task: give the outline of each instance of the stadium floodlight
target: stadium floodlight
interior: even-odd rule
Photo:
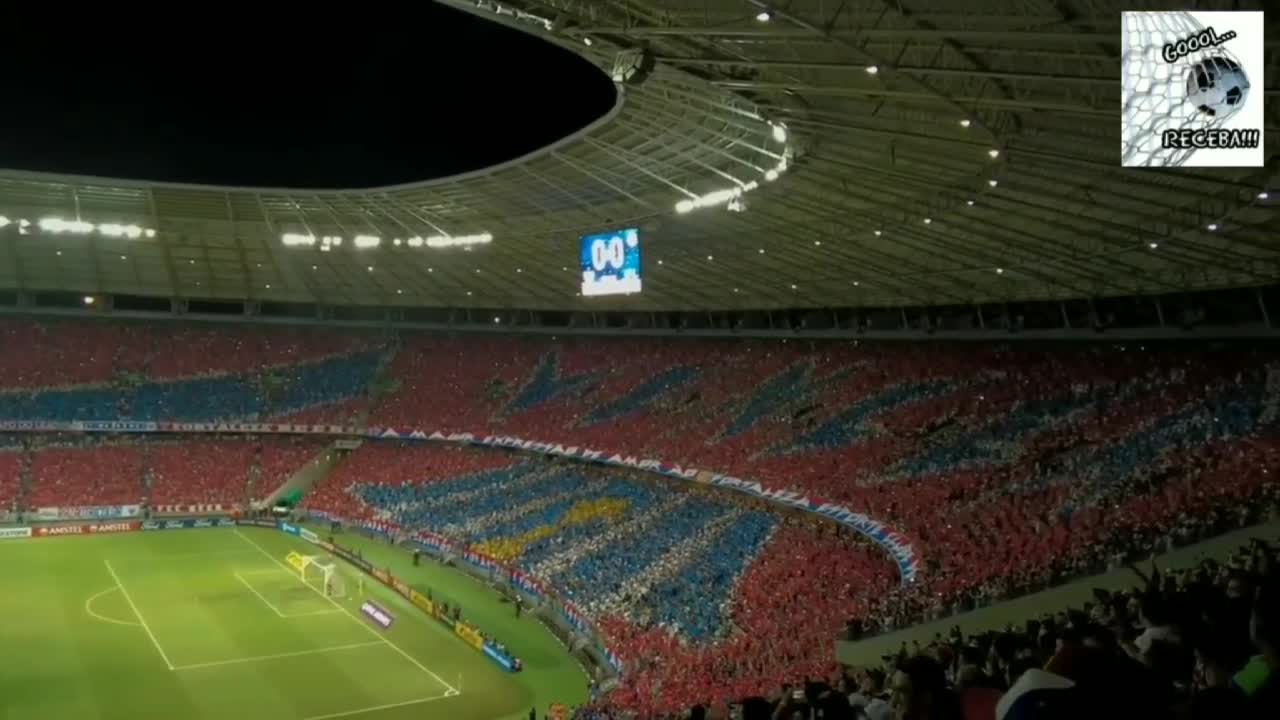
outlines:
[[[316,237],[310,234],[290,233],[284,233],[281,238],[282,244],[288,247],[303,246],[314,246],[316,242]]]
[[[425,241],[422,237],[418,236],[414,236],[407,239],[406,243],[408,247],[413,248],[419,248],[423,246]]]
[[[92,224],[81,220],[74,220],[70,221],[54,217],[42,218],[38,223],[38,226],[43,232],[56,233],[68,232],[76,234],[87,234],[93,231],[96,227]]]
[[[353,245],[358,249],[370,249],[379,247],[382,241],[379,236],[369,235],[358,235],[353,238]]]
[[[97,301],[94,297],[90,295],[85,295],[82,300],[84,305],[89,306],[93,305]]]
[[[879,70],[878,66],[874,65],[870,65],[865,68],[866,74],[874,75],[878,74]]]
[[[0,228],[3,228],[11,224],[11,221],[5,216],[0,215]]]
[[[960,120],[959,123],[962,128],[969,128],[973,122],[969,119],[965,118]]]
[[[426,247],[437,248],[462,247],[492,243],[493,238],[492,234],[486,232],[471,235],[453,236],[440,235],[436,236],[431,236],[426,239]]]
[[[775,141],[781,143],[785,143],[788,136],[786,126],[779,124],[772,124],[772,136]]]
[[[771,19],[771,14],[767,11],[760,11],[756,16],[756,20],[759,22],[769,22]]]
[[[99,232],[108,237],[124,237],[130,239],[136,239],[140,237],[144,234],[144,229],[136,225],[113,224],[102,224],[98,226]]]

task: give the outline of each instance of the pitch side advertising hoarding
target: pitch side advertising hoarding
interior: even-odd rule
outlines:
[[[155,521],[144,521],[141,525],[141,529],[145,531],[201,528],[222,527],[233,527],[236,523],[228,518],[207,518],[203,519],[190,519]]]
[[[32,528],[32,537],[50,537],[74,535],[105,534],[137,531],[141,529],[141,522],[134,522],[48,526]]]

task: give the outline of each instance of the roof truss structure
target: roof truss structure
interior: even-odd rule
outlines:
[[[0,171],[0,213],[9,217],[55,217],[140,224],[156,230],[155,238],[133,239],[0,231],[0,288],[352,305],[628,310],[716,310],[979,303],[1157,293],[1272,283],[1280,276],[1280,244],[1274,202],[1258,198],[1269,187],[1277,195],[1275,138],[1280,134],[1280,38],[1269,27],[1265,168],[1129,170],[1118,167],[1120,11],[1129,5],[1106,0],[999,0],[972,7],[942,0],[512,0],[440,1],[571,48],[607,72],[620,51],[643,49],[657,60],[653,73],[643,84],[622,86],[613,112],[571,138],[515,161],[461,176],[389,188],[321,191],[197,186]],[[643,230],[645,291],[635,296],[578,298],[577,241],[584,234],[631,226]],[[785,159],[787,172],[743,196],[741,213],[715,207],[677,214],[676,202],[752,181]],[[283,232],[346,236],[374,233],[387,241],[374,250],[289,248],[279,242]],[[492,232],[493,243],[469,249],[393,248],[390,238]],[[786,123],[787,141],[778,144],[769,123]]]

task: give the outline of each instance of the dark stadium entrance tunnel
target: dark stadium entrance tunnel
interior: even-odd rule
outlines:
[[[138,32],[137,18],[104,13],[77,23],[31,22],[5,46],[12,59],[44,57],[57,46],[57,60],[22,63],[24,72],[13,74],[10,93],[22,99],[22,110],[0,118],[0,153],[5,167],[38,172],[233,186],[347,189],[378,187],[440,178],[504,163],[551,145],[609,114],[619,98],[610,78],[588,60],[532,34],[435,2],[409,4],[382,13],[257,13],[251,26],[237,13],[201,13],[200,32],[147,33],[145,47],[121,47],[118,39]]]

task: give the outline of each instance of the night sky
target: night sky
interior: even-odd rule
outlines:
[[[67,6],[71,26],[52,17],[11,24],[0,50],[4,102],[0,112],[0,168],[198,183],[310,188],[357,188],[416,181],[474,169],[508,160],[559,139],[605,114],[615,101],[609,78],[579,57],[532,36],[423,0],[384,13],[345,3],[332,13],[315,3],[270,17],[271,2],[259,6],[183,5],[185,15],[122,15],[117,5],[97,19]],[[143,23],[165,23],[152,30]]]

